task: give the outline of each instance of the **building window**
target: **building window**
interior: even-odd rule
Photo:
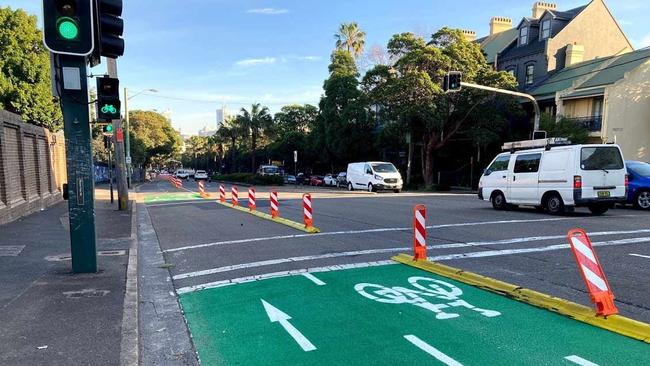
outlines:
[[[542,24],[542,39],[546,39],[550,38],[551,34],[551,20],[544,20]]]
[[[517,77],[516,72],[516,68],[511,68],[505,71],[507,72],[516,78]]]
[[[520,45],[524,45],[528,43],[528,37],[529,29],[528,27],[524,27],[520,29]]]
[[[534,80],[534,72],[535,66],[533,65],[529,65],[527,66],[526,67],[526,76],[525,81],[526,85],[528,85],[533,84]]]

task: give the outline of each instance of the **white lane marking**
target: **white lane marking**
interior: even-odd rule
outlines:
[[[582,264],[580,265],[584,274],[588,281],[602,291],[608,291],[608,289],[607,285],[603,279],[584,265]]]
[[[399,264],[391,260],[385,260],[383,261],[369,262],[346,264],[312,268],[270,273],[263,274],[213,282],[192,286],[183,287],[176,290],[179,295],[203,290],[217,288],[250,282],[258,281],[275,278],[289,277],[293,276],[302,275],[305,273],[319,273],[324,272],[345,270],[349,269],[373,267],[379,266],[394,265]]]
[[[153,204],[149,204],[145,203],[147,207],[148,208],[157,207],[174,206],[179,205],[200,204],[212,203],[213,205],[215,202],[215,200],[211,200],[197,199],[199,198],[191,199],[190,197],[190,199],[183,201],[167,203]]]
[[[564,239],[567,235],[555,235],[553,236],[541,236],[517,238],[492,241],[460,243],[451,243],[428,246],[429,249],[445,249],[460,248],[478,246],[503,245],[557,239]],[[169,249],[162,251],[166,253],[217,246],[236,244],[250,243],[264,241],[304,238],[306,237],[321,236],[332,233],[319,233],[315,234],[300,234],[264,237],[225,241],[210,243],[193,245]],[[633,234],[650,233],[650,229],[642,230],[620,231],[608,231],[589,233],[590,237],[616,235]],[[360,232],[349,232],[351,234]]]
[[[178,280],[209,275],[219,273],[242,269],[253,268],[286,263],[344,257],[388,253],[393,253],[411,250],[410,246],[409,247],[389,248],[342,252],[286,258],[267,260],[220,267],[210,269],[179,274],[172,277],[173,280]],[[558,250],[571,248],[569,244],[557,244],[549,246],[529,248],[487,251],[462,253],[429,257],[429,260],[434,261],[501,256],[516,254],[532,253]],[[642,237],[592,243],[593,246],[612,246],[650,242],[650,237]]]
[[[441,362],[448,366],[463,366],[462,364],[433,347],[414,335],[405,335],[404,338],[417,347],[435,358]]]
[[[597,264],[597,261],[593,252],[590,248],[577,237],[571,237],[571,242],[572,242],[575,249],[577,250],[594,264]]]
[[[567,360],[582,366],[599,366],[599,365],[580,357],[576,355],[571,355],[564,358]]]
[[[272,305],[265,301],[266,300],[260,299],[268,316],[271,322],[278,322],[289,334],[299,345],[302,349],[306,352],[312,351],[317,349],[304,335],[288,321],[292,318],[288,315]]]
[[[650,256],[637,254],[631,253],[628,255],[642,258],[650,259]]]
[[[306,272],[302,274],[302,275],[313,282],[317,285],[319,286],[323,286],[327,284],[313,275],[313,274]]]

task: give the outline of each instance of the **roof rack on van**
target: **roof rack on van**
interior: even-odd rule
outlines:
[[[555,146],[564,146],[571,145],[571,141],[566,138],[559,138],[555,137],[557,138],[552,138],[520,141],[504,143],[502,147],[503,152],[508,150],[512,152],[519,150],[533,149],[540,148],[545,148],[549,149]]]

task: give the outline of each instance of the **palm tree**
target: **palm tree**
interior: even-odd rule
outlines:
[[[251,148],[251,155],[252,153],[251,162],[252,172],[256,172],[256,153],[258,141],[265,131],[271,127],[273,120],[268,108],[262,106],[258,103],[252,105],[250,111],[244,108],[241,109],[240,114],[237,118],[237,123],[244,128],[248,136],[250,136]]]
[[[337,49],[342,50],[347,50],[353,57],[357,58],[363,54],[364,50],[366,33],[361,30],[356,22],[350,23],[342,23],[339,28],[338,33],[335,34],[336,44]]]
[[[219,136],[225,143],[230,141],[230,148],[228,149],[228,153],[230,156],[230,164],[231,162],[230,172],[235,172],[235,156],[237,148],[237,142],[238,138],[243,137],[243,131],[237,123],[235,118],[228,118],[222,125],[217,132],[217,136]]]

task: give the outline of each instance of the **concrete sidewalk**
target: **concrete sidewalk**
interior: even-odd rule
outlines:
[[[129,334],[123,325],[125,294],[130,249],[137,239],[132,226],[133,211],[121,212],[115,210],[117,204],[111,205],[107,193],[99,188],[96,193],[96,218],[99,272],[94,274],[71,274],[70,247],[68,227],[67,202],[63,202],[48,209],[0,227],[0,323],[2,327],[0,334],[0,365],[119,365],[124,356],[123,333]],[[131,334],[137,355],[137,326],[135,337]]]

